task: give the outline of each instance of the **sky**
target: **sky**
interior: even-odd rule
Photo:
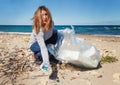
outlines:
[[[0,0],[0,25],[32,25],[32,21],[31,18],[33,17],[34,13],[39,6],[44,5],[49,9],[52,15],[53,20],[56,26],[57,25],[120,25],[120,0]]]

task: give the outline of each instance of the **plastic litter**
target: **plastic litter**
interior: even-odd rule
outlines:
[[[59,32],[59,37],[56,45],[48,45],[49,52],[55,56],[56,58],[57,59],[61,61],[66,61],[73,64],[78,66],[82,66],[88,68],[96,68],[98,65],[100,61],[100,56],[99,52],[96,48],[95,46],[94,46],[90,43],[86,42],[83,38],[79,38],[75,36],[75,34],[74,29],[70,29],[66,28],[65,30]]]

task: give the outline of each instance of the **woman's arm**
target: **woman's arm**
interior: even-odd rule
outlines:
[[[29,49],[30,47],[36,40],[35,36],[34,31],[32,31],[29,42]]]
[[[46,65],[44,66],[49,67],[50,63],[49,65],[49,58],[48,51],[45,44],[44,37],[44,33],[42,29],[40,29],[40,31],[37,35],[37,37],[36,37],[39,45],[41,49],[41,53],[43,61],[43,65]]]

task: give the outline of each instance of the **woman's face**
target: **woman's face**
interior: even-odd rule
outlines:
[[[44,10],[42,10],[41,13],[42,22],[45,24],[47,22],[48,18],[48,13]]]

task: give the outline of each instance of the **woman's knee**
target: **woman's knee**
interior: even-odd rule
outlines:
[[[34,43],[30,46],[30,50],[34,52],[36,52],[40,51],[40,48],[37,42]]]

